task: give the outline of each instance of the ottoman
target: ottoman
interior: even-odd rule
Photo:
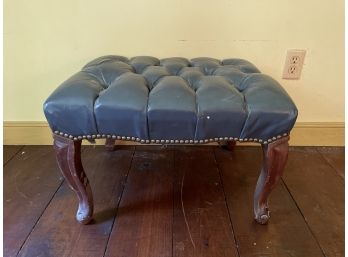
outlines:
[[[203,144],[213,142],[220,142],[232,147],[236,141],[261,143],[264,159],[254,195],[254,210],[255,220],[261,224],[266,224],[269,219],[268,196],[281,177],[287,159],[289,134],[297,118],[297,109],[290,97],[277,81],[262,73],[250,62],[240,59],[227,59],[221,60],[204,57],[189,59],[179,57],[160,59],[148,56],[138,56],[129,59],[125,57],[111,55],[98,58],[90,62],[56,89],[48,98],[44,104],[44,113],[53,132],[54,143],[58,164],[68,184],[77,193],[79,204],[76,219],[85,225],[91,221],[93,213],[93,201],[92,192],[81,162],[81,143],[84,139],[92,142],[96,139],[106,138],[106,145],[109,150],[114,150],[115,140],[127,140],[147,144]]]

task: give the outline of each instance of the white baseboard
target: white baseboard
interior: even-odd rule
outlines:
[[[344,146],[344,129],[345,125],[344,122],[297,122],[295,125],[291,133],[290,145],[295,146]],[[21,122],[17,121],[4,121],[4,145],[52,145],[52,140],[51,131],[47,123],[43,121],[25,121]],[[121,144],[136,144],[132,142],[118,142]],[[97,144],[103,144],[104,140],[97,140]]]

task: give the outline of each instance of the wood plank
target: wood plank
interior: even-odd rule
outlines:
[[[315,149],[309,148],[294,148],[289,155],[288,172],[285,173],[284,180],[292,195],[304,216],[314,235],[317,239],[323,250],[326,256],[333,256],[337,257],[344,256],[344,182],[341,177],[337,175],[336,171],[331,167]]]
[[[323,256],[321,249],[307,226],[300,212],[283,183],[280,183],[273,191],[270,197],[270,202],[271,218],[269,223],[265,226],[257,224],[253,218],[253,195],[258,175],[261,167],[262,155],[261,148],[249,147],[236,147],[235,151],[231,152],[218,148],[215,149],[215,154],[222,176],[223,184],[238,246],[240,256],[265,256],[269,257],[308,256]],[[285,175],[293,172],[291,167],[285,167]],[[303,163],[303,161],[297,160],[297,162]]]
[[[322,155],[325,160],[334,168],[338,175],[342,177],[344,180],[345,158],[345,151],[344,147],[318,147],[317,149]]]
[[[172,186],[173,163],[173,151],[167,149],[163,149],[159,146],[137,147],[125,189],[122,198],[114,227],[110,237],[107,249],[106,256],[111,257],[121,256],[134,257],[132,256],[147,257],[165,257],[172,256],[172,226],[173,204]]]
[[[4,145],[3,148],[3,165],[6,165],[8,161],[14,157],[23,147],[24,146],[18,145]]]
[[[107,243],[115,218],[119,201],[123,190],[123,186],[129,170],[134,151],[134,147],[124,147],[112,152],[107,152],[105,147],[86,147],[82,155],[82,161],[87,175],[90,181],[93,192],[95,207],[94,224],[82,226],[75,219],[75,214],[77,206],[77,198],[66,183],[60,188],[31,234],[28,239],[19,255],[25,257],[43,256],[47,257],[51,256],[92,257],[103,257]]]
[[[216,166],[213,150],[216,147],[179,147],[175,153],[174,200],[173,242],[173,256],[177,257],[200,256],[198,257],[211,256],[217,257],[230,256],[238,256],[228,210],[226,204],[219,172]]]
[[[63,179],[59,172],[52,146],[25,146],[20,153],[15,156],[4,168],[4,256],[9,257],[16,256],[22,245],[40,217],[53,196],[61,184]]]

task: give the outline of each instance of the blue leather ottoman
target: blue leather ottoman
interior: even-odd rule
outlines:
[[[53,133],[55,149],[59,166],[71,188],[76,192],[79,199],[79,206],[76,217],[79,222],[86,224],[91,220],[93,212],[92,192],[82,166],[80,152],[82,139],[93,141],[97,138],[106,138],[106,145],[112,150],[116,140],[126,140],[144,143],[169,144],[203,144],[211,142],[224,142],[231,146],[236,142],[254,142],[262,144],[264,161],[255,191],[254,204],[255,220],[262,224],[268,223],[269,215],[267,200],[272,189],[281,176],[287,159],[289,134],[297,118],[297,110],[292,100],[279,83],[270,77],[261,73],[254,65],[247,61],[239,59],[226,59],[221,61],[216,59],[203,57],[190,60],[178,57],[162,59],[146,56],[140,56],[129,59],[121,56],[104,56],[90,62],[56,89],[44,103],[44,111]]]

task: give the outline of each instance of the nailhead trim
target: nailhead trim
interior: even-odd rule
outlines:
[[[165,139],[167,140],[162,139],[150,140],[146,140],[135,137],[124,136],[99,134],[95,135],[89,135],[75,136],[64,133],[56,130],[54,133],[74,140],[75,141],[85,139],[89,139],[87,140],[98,138],[98,139],[103,138],[110,138],[114,139],[139,142],[143,144],[155,143],[160,144],[158,143],[167,144],[203,144],[211,142],[218,142],[231,140],[235,141],[244,142],[257,142],[263,144],[268,144],[279,139],[283,137],[288,136],[288,132],[281,135],[278,135],[266,140],[254,138],[239,138],[227,137],[213,138],[201,140],[173,140]]]

